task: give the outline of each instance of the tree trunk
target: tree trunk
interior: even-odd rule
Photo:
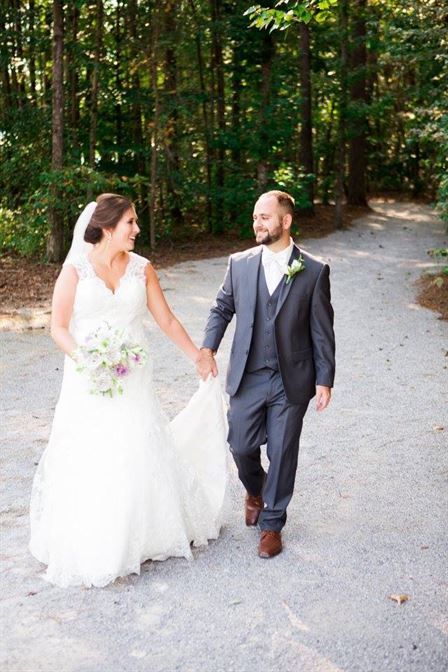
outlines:
[[[63,0],[53,0],[53,65],[52,88],[53,92],[52,99],[52,171],[62,170],[63,164],[63,36]],[[47,245],[47,256],[49,261],[58,262],[62,260],[63,252],[63,217],[55,204],[61,197],[56,182],[52,185],[52,195],[54,203],[49,213],[51,227]]]
[[[366,175],[367,163],[366,152],[367,118],[366,110],[367,104],[366,75],[366,16],[367,0],[353,0],[353,24],[352,31],[354,44],[351,52],[350,75],[350,103],[352,107],[351,120],[349,131],[349,167],[348,190],[348,203],[352,205],[367,206],[366,187]]]
[[[15,36],[17,60],[17,73],[18,95],[18,99],[19,107],[22,108],[26,100],[25,74],[24,67],[24,63],[23,42],[24,38],[22,30],[22,9],[20,0],[15,0],[14,5],[14,12]]]
[[[216,104],[216,113],[218,125],[217,143],[216,178],[216,206],[213,224],[213,232],[219,234],[224,232],[224,197],[225,175],[224,167],[225,153],[225,133],[226,129],[225,120],[225,97],[224,78],[221,15],[222,0],[210,0],[210,4],[212,23],[212,69],[215,76],[216,88],[215,96]]]
[[[29,0],[29,5],[28,9],[29,13],[29,69],[30,89],[30,93],[33,103],[36,103],[36,74],[35,41],[35,0]]]
[[[165,11],[164,22],[166,44],[165,53],[165,99],[167,100],[168,110],[165,135],[166,167],[167,171],[166,178],[166,185],[170,215],[175,225],[182,225],[183,217],[178,187],[180,176],[180,164],[178,130],[179,117],[178,110],[179,103],[177,89],[177,70],[176,37],[176,0],[167,0],[164,7]]]
[[[78,94],[79,84],[78,65],[76,61],[76,47],[78,35],[78,28],[80,12],[76,3],[74,3],[71,12],[71,40],[70,49],[67,55],[67,59],[69,86],[70,112],[69,122],[72,146],[76,154],[79,149],[79,139],[78,134],[80,118],[79,109],[79,101]]]
[[[0,44],[1,66],[1,75],[3,92],[3,96],[0,98],[1,102],[1,110],[2,116],[6,117],[6,115],[10,108],[12,103],[11,98],[11,84],[8,67],[11,60],[11,56],[9,52],[9,48],[5,40],[2,40]],[[6,22],[5,19],[6,12],[0,14],[0,34],[5,35]]]
[[[333,139],[332,139],[334,123],[334,102],[330,101],[330,116],[325,131],[325,144],[324,155],[322,165],[322,176],[321,180],[322,184],[322,205],[329,205],[330,194],[330,190],[333,181],[332,176],[332,172],[334,168],[335,149]]]
[[[347,96],[347,76],[348,54],[347,44],[348,32],[348,9],[347,4],[348,0],[340,0],[339,9],[340,58],[339,73],[340,94],[339,105],[338,144],[338,159],[336,183],[335,196],[335,228],[340,230],[343,226],[343,212],[345,168],[346,152],[346,118]]]
[[[10,76],[11,106],[19,109],[21,105],[19,85],[19,80],[17,72],[16,63],[18,59],[15,35],[11,40],[11,47],[8,56],[7,69],[9,66]],[[9,0],[8,5],[9,12],[8,21],[9,24],[16,24],[16,20],[15,15],[16,11],[15,4],[15,0]],[[9,45],[3,45],[3,40],[2,42],[3,49]]]
[[[312,105],[311,72],[310,34],[309,25],[300,22],[300,87],[301,101],[300,105],[301,115],[301,119],[299,153],[299,168],[304,171],[306,175],[313,175],[314,171],[313,160],[312,123]],[[312,180],[308,178],[305,188],[308,206],[300,210],[301,214],[314,215],[314,184]]]
[[[120,71],[122,58],[122,51],[121,14],[121,0],[116,0],[115,33],[116,56],[115,57],[115,88],[117,93],[115,105],[115,116],[116,140],[118,163],[121,164],[122,144],[123,140],[122,135],[122,110],[120,101],[120,97],[122,92],[121,73]]]
[[[260,193],[266,190],[268,182],[268,163],[267,158],[269,155],[268,147],[269,139],[269,134],[267,130],[268,114],[268,108],[270,103],[271,81],[272,63],[274,55],[275,49],[274,41],[271,33],[267,32],[263,32],[263,43],[261,55],[262,78],[261,81],[261,100],[258,118],[258,131],[259,153],[257,164],[257,186]]]
[[[97,133],[98,107],[99,77],[99,72],[102,50],[103,20],[103,0],[96,0],[95,33],[95,51],[91,82],[90,126],[89,145],[89,165],[95,169],[95,162]]]
[[[243,67],[241,62],[243,57],[243,45],[241,39],[237,36],[237,43],[233,49],[232,66],[232,89],[231,112],[232,134],[232,147],[231,154],[232,164],[231,168],[233,176],[233,183],[242,176],[241,132],[241,96]],[[241,215],[240,205],[235,198],[229,211],[230,218],[232,222],[237,222]]]
[[[212,191],[212,169],[214,154],[211,144],[212,130],[208,111],[207,100],[208,94],[205,82],[205,69],[202,51],[200,29],[194,0],[189,0],[190,7],[196,24],[196,30],[195,39],[198,67],[198,71],[200,84],[202,113],[204,133],[204,138],[206,154],[207,195],[207,229],[210,233],[213,229],[213,216],[211,195]]]
[[[160,99],[158,85],[158,48],[160,29],[158,11],[158,4],[153,8],[152,21],[153,24],[152,33],[151,68],[150,76],[154,100],[154,113],[151,134],[150,187],[149,200],[150,240],[150,248],[154,250],[156,246],[157,212],[157,160],[159,137],[160,109]]]
[[[53,91],[52,86],[51,76],[47,67],[46,64],[52,60],[52,46],[50,43],[47,49],[46,47],[40,54],[40,68],[42,75],[42,89],[44,93],[44,108],[51,105]],[[48,33],[50,36],[52,32],[53,14],[53,10],[51,5],[47,5],[45,9],[45,22]]]
[[[138,174],[143,175],[145,170],[145,164],[143,154],[143,141],[142,112],[140,98],[141,92],[139,70],[137,66],[137,60],[140,54],[139,45],[139,36],[137,28],[138,4],[138,0],[131,0],[128,4],[128,13],[129,17],[128,28],[131,38],[131,51],[132,55],[131,72],[132,72],[131,79],[133,91],[132,114],[132,133],[134,145],[134,157],[135,169]]]

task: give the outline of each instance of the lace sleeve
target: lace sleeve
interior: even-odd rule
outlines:
[[[63,265],[64,267],[70,265],[74,267],[77,272],[78,276],[80,280],[95,276],[94,275],[94,271],[86,255],[82,255],[80,256],[71,256],[70,259],[67,258]]]
[[[146,277],[145,272],[147,265],[151,263],[148,259],[137,254],[131,252],[131,259],[129,263],[128,276],[131,277],[137,278],[141,280],[146,281]]]

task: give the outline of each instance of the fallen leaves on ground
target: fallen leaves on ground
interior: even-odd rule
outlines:
[[[417,299],[418,303],[424,307],[440,313],[439,319],[444,320],[448,320],[448,277],[442,273],[435,275],[426,275],[422,277],[417,281],[417,285],[419,292]],[[438,278],[441,282],[435,282]]]
[[[61,264],[48,264],[12,255],[5,255],[0,260],[0,313],[7,314],[23,308],[41,308],[49,305],[55,281],[61,268]],[[164,268],[183,262],[225,256],[254,246],[254,238],[241,239],[234,232],[219,236],[185,229],[176,239],[170,238],[160,240],[154,252],[138,245],[136,252],[150,258],[156,269]],[[315,217],[297,217],[294,231],[299,231],[297,238],[298,244],[308,239],[324,237],[334,231],[334,207],[315,204]],[[353,220],[370,212],[369,208],[353,207],[345,207],[344,212],[344,227],[348,227]],[[221,279],[217,278],[217,288]]]
[[[409,600],[410,596],[406,594],[391,594],[388,598],[396,602],[401,605],[403,603]]]

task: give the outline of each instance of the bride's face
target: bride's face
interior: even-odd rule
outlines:
[[[119,221],[116,226],[111,232],[111,242],[116,249],[129,252],[133,250],[135,245],[135,240],[140,231],[138,224],[138,219],[134,208],[132,207],[127,210]]]

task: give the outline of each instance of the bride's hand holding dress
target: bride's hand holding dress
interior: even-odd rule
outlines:
[[[167,304],[154,270],[148,261],[132,251],[138,227],[134,209],[128,205],[114,228],[101,230],[98,242],[71,252],[55,286],[52,317],[52,337],[66,355],[60,396],[56,409],[49,443],[40,461],[34,480],[30,507],[31,525],[30,550],[36,558],[47,565],[45,578],[61,586],[76,585],[103,586],[120,576],[140,572],[140,564],[148,559],[161,560],[171,556],[192,557],[191,544],[200,545],[219,535],[226,482],[226,423],[223,400],[218,379],[211,377],[201,384],[186,408],[170,424],[159,406],[153,387],[151,341],[146,324],[149,311],[163,332],[194,362],[198,356],[198,350]],[[91,393],[88,377],[76,369],[77,350],[99,326],[104,323],[123,334],[126,341],[144,347],[148,359],[121,382],[123,393],[112,397]],[[101,216],[101,200],[92,212]]]

